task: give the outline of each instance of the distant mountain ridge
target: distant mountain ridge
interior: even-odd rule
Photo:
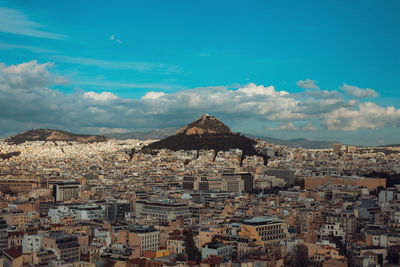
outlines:
[[[400,147],[400,144],[390,144],[386,145],[382,145],[378,147]]]
[[[94,135],[90,135],[76,134],[61,130],[47,129],[36,129],[32,130],[26,131],[5,139],[6,142],[16,144],[20,144],[26,141],[72,141],[84,143],[101,142],[107,141],[109,139],[104,136]]]
[[[317,149],[332,148],[332,145],[336,143],[341,143],[336,141],[313,140],[304,138],[300,138],[290,139],[288,140],[270,137],[267,137],[257,136],[249,134],[244,134],[250,138],[256,139],[260,139],[269,143],[275,144],[278,145],[287,146],[293,148],[298,148],[300,147],[308,149]]]
[[[90,135],[76,134],[61,130],[39,129],[27,131],[5,139],[6,142],[19,144],[28,141],[66,141],[89,142],[101,142],[110,139],[124,140],[128,139],[149,140],[160,140],[178,133],[184,133],[188,135],[195,134],[203,134],[220,133],[231,134],[231,130],[218,119],[207,114],[205,114],[197,120],[179,129],[174,127],[159,129],[148,131],[141,131],[125,133],[109,133],[101,136],[97,135]],[[301,147],[309,149],[316,149],[331,148],[334,143],[341,143],[336,141],[320,141],[303,138],[297,138],[288,140],[270,137],[260,136],[250,134],[242,133],[240,134],[252,139],[260,139],[269,143],[296,148]],[[392,146],[400,146],[395,144],[393,145],[386,145],[381,147]],[[209,120],[204,118],[208,116]]]
[[[140,131],[124,133],[108,133],[103,135],[111,139],[124,140],[130,139],[147,140],[158,140],[174,134],[178,131],[178,128],[174,128],[170,127],[172,128],[154,129],[156,130],[146,131]]]

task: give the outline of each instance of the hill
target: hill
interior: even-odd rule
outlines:
[[[251,139],[260,139],[265,141],[269,143],[286,146],[293,148],[304,147],[302,148],[313,149],[331,148],[334,143],[340,143],[336,141],[320,141],[303,138],[289,139],[289,140],[270,137],[252,135],[250,134],[242,133],[240,134],[246,136]],[[113,133],[105,134],[105,136],[111,139],[125,140],[128,139],[151,140],[160,140],[173,135],[184,128],[179,129],[175,128],[165,128],[163,129],[158,129],[150,131],[141,131],[125,133]]]
[[[254,140],[242,135],[232,133],[229,127],[216,118],[206,114],[197,120],[183,127],[174,135],[165,138],[159,141],[150,144],[142,149],[142,152],[147,153],[153,153],[157,150],[164,149],[168,149],[173,151],[186,150],[198,150],[202,149],[209,150],[214,150],[216,154],[220,151],[227,151],[231,149],[238,149],[242,150],[242,161],[245,156],[251,156],[255,155],[262,156],[266,165],[267,161],[267,157],[262,155],[256,151],[255,146],[256,142]]]
[[[142,150],[147,151],[162,149],[167,149],[175,151],[184,150],[198,150],[203,149],[208,150],[223,151],[227,151],[231,149],[241,149],[245,155],[256,155],[258,154],[254,147],[255,141],[239,134],[230,134],[226,135],[212,134],[206,135],[176,135],[170,136],[159,141],[151,143]]]
[[[26,141],[74,141],[83,143],[102,142],[106,141],[108,137],[95,135],[90,135],[76,134],[65,131],[60,130],[44,129],[35,129],[20,133],[16,135],[5,139],[5,141],[11,143],[16,144],[20,144]]]
[[[17,151],[16,152],[12,152],[0,154],[0,159],[7,160],[5,159],[9,159],[15,156],[17,156],[21,154],[21,152]]]
[[[214,117],[207,114],[203,114],[199,119],[190,123],[179,130],[178,129],[177,135],[183,135],[181,134],[188,135],[228,135],[232,134],[230,128],[223,123],[218,119]]]

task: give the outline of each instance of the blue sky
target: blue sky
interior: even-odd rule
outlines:
[[[131,131],[183,125],[206,112],[219,117],[236,131],[243,131],[261,135],[287,138],[304,137],[315,139],[333,139],[347,143],[370,144],[399,142],[400,112],[400,1],[390,1],[115,1],[111,4],[107,1],[25,1],[0,1],[0,61],[3,65],[0,73],[3,101],[14,102],[15,112],[7,111],[0,116],[1,135],[5,136],[23,130],[39,127],[54,127],[81,132]],[[24,105],[28,98],[31,105]],[[83,119],[76,115],[79,110]],[[47,116],[53,112],[55,117]]]

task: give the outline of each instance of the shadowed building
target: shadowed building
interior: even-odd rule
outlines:
[[[328,185],[332,185],[351,186],[366,187],[371,190],[376,188],[380,186],[386,188],[386,179],[382,178],[376,178],[354,177],[335,177],[328,176],[324,177],[305,177],[304,179],[305,185],[305,189],[314,189],[320,186]]]
[[[124,221],[125,217],[125,213],[132,211],[131,210],[131,204],[123,201],[117,200],[116,200],[106,204],[106,220],[110,222]]]
[[[2,255],[2,252],[6,250],[7,250],[8,246],[8,226],[6,222],[3,218],[0,218],[0,255]]]
[[[76,182],[66,182],[62,183],[58,183],[53,185],[53,195],[55,202],[64,201],[79,197],[80,189],[80,184]]]
[[[42,248],[46,249],[50,249],[54,251],[58,259],[63,260],[67,262],[74,262],[79,261],[80,254],[79,247],[78,238],[74,235],[68,234],[64,232],[60,231],[52,231],[47,235],[43,236],[42,241]]]

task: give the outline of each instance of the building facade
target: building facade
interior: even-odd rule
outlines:
[[[74,198],[78,198],[80,193],[80,184],[76,182],[67,182],[63,183],[58,183],[53,185],[53,195],[54,199],[56,202],[69,200]]]
[[[287,232],[284,226],[283,221],[277,218],[273,217],[256,217],[251,219],[243,220],[241,227],[240,234],[245,235],[269,245],[278,244],[279,242],[287,237]]]
[[[178,219],[184,220],[190,218],[191,214],[189,208],[187,204],[183,203],[154,202],[141,200],[141,201],[136,202],[136,214],[139,216],[151,216],[157,219],[162,222],[166,222]]]

